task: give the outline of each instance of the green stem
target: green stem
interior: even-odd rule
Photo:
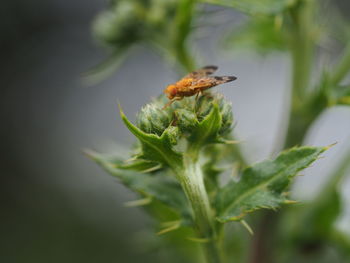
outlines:
[[[185,70],[186,72],[190,72],[194,70],[195,68],[195,63],[193,57],[189,54],[188,49],[185,45],[185,43],[183,43],[179,46],[178,44],[174,53],[181,65]]]
[[[308,103],[311,101],[307,98],[310,94],[310,83],[315,47],[313,37],[313,29],[314,23],[313,19],[314,5],[314,1],[310,0],[301,2],[296,6],[290,10],[290,15],[292,23],[289,33],[290,50],[292,63],[292,79],[291,104],[285,137],[283,145],[283,149],[302,144],[305,135],[310,125],[320,112],[317,111],[309,113]],[[274,215],[271,221],[271,213],[266,212],[262,215],[261,224],[257,230],[257,235],[252,245],[252,254],[249,263],[271,263],[273,260],[273,245],[276,240],[276,233],[273,231],[278,223],[279,215]]]
[[[198,237],[204,241],[203,248],[205,252],[205,256],[208,263],[222,263],[222,258],[219,246],[219,241],[217,237],[217,232],[215,228],[215,220],[213,212],[211,208],[208,195],[204,183],[203,174],[200,165],[195,156],[189,154],[184,157],[184,170],[178,172],[177,175],[185,193],[191,205],[197,233]]]
[[[346,77],[350,70],[350,45],[346,45],[348,46],[346,47],[343,56],[342,54],[342,58],[338,65],[334,71],[333,76],[331,80],[331,83],[335,85],[338,84]]]
[[[176,11],[176,15],[174,20],[173,37],[171,41],[173,46],[173,53],[177,60],[187,72],[192,71],[195,69],[194,60],[190,54],[188,49],[187,42],[188,37],[192,30],[192,22],[194,17],[195,9],[195,0],[180,0]]]
[[[327,184],[325,184],[325,188],[320,192],[320,196],[322,196],[324,192],[328,192],[329,190],[333,188],[338,184],[339,184],[342,179],[348,174],[346,173],[350,167],[350,148],[349,148],[342,159],[339,163],[337,168],[335,170],[330,176],[330,178]]]
[[[305,105],[308,101],[307,96],[309,95],[308,91],[310,91],[310,80],[314,55],[314,51],[315,47],[313,39],[313,11],[314,5],[313,1],[306,1],[293,8],[290,13],[293,23],[290,34],[291,45],[290,48],[292,63],[292,97],[291,106],[285,142],[283,148],[291,147],[302,143],[305,134],[310,124],[314,120],[314,116],[305,116]]]

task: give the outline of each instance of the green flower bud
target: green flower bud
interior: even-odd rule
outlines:
[[[174,126],[170,126],[166,129],[166,133],[168,137],[170,142],[172,145],[176,145],[178,141],[179,135],[179,128]]]
[[[222,124],[220,129],[219,132],[220,135],[225,135],[230,132],[231,132],[233,124],[233,119],[232,104],[223,99],[223,96],[222,99],[218,100],[219,104],[220,111],[222,118]]]
[[[221,124],[217,134],[220,136],[224,136],[231,131],[233,120],[232,108],[231,103],[227,102],[221,94],[212,94],[208,95],[200,96],[197,101],[192,97],[186,97],[179,101],[173,103],[171,106],[164,108],[164,105],[170,101],[166,97],[162,95],[152,102],[144,107],[138,115],[137,120],[137,124],[140,129],[147,133],[152,133],[160,136],[170,125],[178,127],[179,129],[176,136],[183,137],[187,137],[193,133],[198,125],[212,110],[214,104],[218,105],[221,117]]]
[[[166,129],[170,126],[172,119],[172,115],[165,111],[161,108],[155,103],[149,103],[151,104],[146,104],[141,110],[137,116],[137,126],[143,131],[147,133],[152,133],[161,136],[165,129]]]
[[[181,109],[177,109],[175,113],[176,117],[176,124],[179,128],[182,133],[191,133],[191,132],[198,124],[197,116],[193,110]]]
[[[141,38],[141,35],[143,23],[143,8],[137,2],[133,1],[118,1],[112,9],[104,12],[99,15],[96,20],[93,26],[93,30],[95,35],[97,39],[101,40],[102,42],[110,45],[125,46],[134,42]]]
[[[225,135],[229,132],[230,132],[232,127],[233,121],[232,104],[224,99],[223,95],[221,94],[215,94],[207,96],[202,96],[200,97],[196,106],[198,118],[199,122],[203,119],[209,114],[212,109],[213,105],[213,103],[217,103],[219,107],[222,120],[222,124],[220,129],[219,132],[220,135]]]

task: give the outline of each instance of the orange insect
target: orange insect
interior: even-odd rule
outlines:
[[[188,97],[192,96],[196,94],[197,96],[205,90],[224,83],[231,82],[237,78],[233,76],[207,76],[214,73],[219,67],[211,65],[210,66],[206,66],[196,71],[190,73],[174,84],[168,85],[164,92],[170,100],[165,106],[166,107],[172,104],[174,101],[183,99],[184,97]]]

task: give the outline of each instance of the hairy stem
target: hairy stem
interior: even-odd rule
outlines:
[[[222,263],[222,257],[219,245],[219,241],[217,236],[217,232],[215,228],[215,221],[212,209],[211,208],[207,192],[205,188],[202,170],[198,162],[196,157],[189,155],[184,157],[184,170],[178,173],[177,175],[192,208],[198,238],[203,239],[203,247],[206,259],[208,263]]]

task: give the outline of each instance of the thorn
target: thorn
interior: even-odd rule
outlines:
[[[202,238],[190,237],[185,238],[187,239],[194,242],[201,243],[207,243],[211,240],[207,238]]]
[[[282,203],[287,204],[295,204],[299,203],[299,201],[293,200],[286,200]]]
[[[120,103],[118,99],[117,102],[117,103],[120,114],[123,119],[123,115],[124,117],[125,115],[122,108]]]
[[[283,193],[280,195],[285,196],[291,195],[289,194],[292,192],[288,191],[284,191],[286,192],[281,192]]]
[[[338,145],[338,142],[334,142],[336,143],[333,143],[329,145],[324,147],[325,149],[326,150],[327,150],[336,145],[337,143]]]
[[[157,170],[163,167],[162,166],[161,164],[160,164],[155,166],[141,171],[143,173],[149,173]]]
[[[161,235],[167,233],[171,231],[173,231],[179,228],[181,224],[180,225],[180,221],[175,221],[175,224],[174,222],[170,222],[168,223],[172,223],[174,224],[168,227],[163,229],[156,233],[157,235]]]
[[[234,144],[238,144],[243,142],[244,141],[232,140],[224,140],[223,143],[226,144],[230,144],[230,145]]]
[[[151,197],[147,197],[147,198],[131,201],[125,202],[124,205],[126,207],[135,207],[144,206],[150,204],[152,202],[152,198]]]
[[[231,217],[226,221],[238,221],[242,220],[242,218],[247,214],[245,213],[241,213],[240,215]],[[221,220],[219,219],[218,219],[219,221]],[[225,220],[224,222],[226,222]]]
[[[126,160],[124,160],[124,164],[125,163],[131,162],[137,160],[137,157],[133,156],[135,157],[132,157]]]
[[[238,162],[234,162],[232,166],[232,171],[231,176],[234,178],[238,178],[239,174],[240,163]]]
[[[242,219],[240,222],[244,227],[244,229],[245,227],[247,231],[252,235],[254,235],[254,233],[252,229],[246,221]]]
[[[95,157],[98,153],[91,149],[82,149],[82,153],[89,158],[93,160],[97,159]]]

